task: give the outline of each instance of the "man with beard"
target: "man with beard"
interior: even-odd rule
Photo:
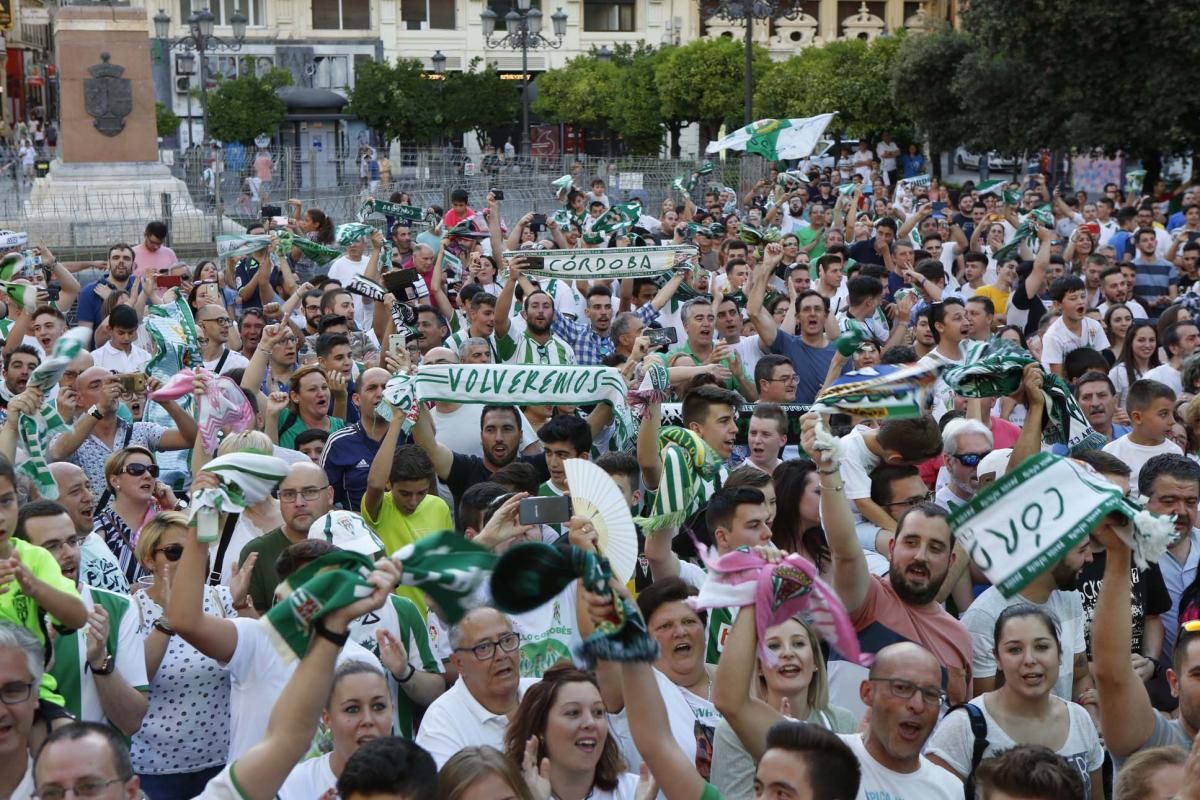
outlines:
[[[990,691],[996,687],[998,670],[995,655],[994,628],[996,620],[1004,609],[1012,605],[1030,604],[1046,610],[1059,622],[1062,646],[1059,677],[1051,693],[1064,700],[1080,702],[1082,692],[1093,688],[1087,657],[1085,638],[1086,620],[1080,595],[1076,588],[1083,567],[1093,560],[1089,539],[1084,538],[1053,566],[1036,577],[1014,596],[1006,599],[996,586],[988,587],[963,614],[962,623],[971,634],[973,650],[974,696]],[[1128,613],[1121,624],[1128,625]]]
[[[1105,569],[1095,612],[1096,619],[1110,621],[1093,627],[1093,666],[1098,693],[1100,725],[1104,733],[1105,744],[1119,771],[1123,761],[1138,751],[1168,745],[1190,750],[1200,728],[1200,630],[1193,622],[1175,633],[1174,597],[1170,622],[1162,614],[1173,643],[1163,650],[1171,659],[1167,676],[1173,693],[1179,699],[1179,716],[1171,720],[1155,711],[1131,658],[1132,638],[1131,626],[1125,622],[1131,618],[1131,550],[1106,520],[1092,533],[1106,551]],[[1148,462],[1142,473],[1142,478],[1151,477],[1165,491],[1177,491],[1177,510],[1187,521],[1181,524],[1188,528],[1195,515],[1198,482],[1193,471],[1192,478],[1176,477],[1154,464],[1159,461],[1165,468],[1173,460],[1186,461],[1181,456],[1160,456]],[[1171,513],[1153,507],[1148,502],[1148,508],[1159,513]],[[1184,508],[1185,495],[1190,495],[1191,504]]]
[[[514,334],[510,312],[517,284],[520,280],[519,267],[510,264],[510,276],[498,298],[495,311],[495,338],[499,363],[566,365],[575,365],[575,356],[570,344],[552,332],[555,315],[554,300],[543,290],[526,285],[521,315],[524,325]]]
[[[88,613],[88,624],[84,629],[58,633],[54,640],[54,661],[51,671],[66,702],[65,708],[77,719],[94,722],[108,722],[126,736],[132,736],[139,728],[149,705],[147,694],[149,690],[143,645],[139,629],[139,614],[129,596],[88,586],[80,580],[81,546],[85,537],[78,534],[71,518],[62,506],[53,501],[39,500],[24,505],[19,512],[14,536],[46,550],[56,559],[64,577],[74,582]]]
[[[307,460],[290,465],[288,476],[280,483],[276,492],[283,521],[282,526],[248,542],[242,550],[238,560],[240,569],[254,553],[258,558],[253,562],[249,590],[255,609],[263,613],[272,606],[275,590],[280,580],[276,568],[276,562],[279,556],[289,545],[306,540],[313,521],[329,512],[333,506],[333,489],[323,469]]]
[[[109,248],[107,261],[109,273],[102,278],[85,286],[79,297],[77,311],[77,324],[94,330],[102,322],[101,309],[105,299],[114,291],[131,291],[134,281],[133,271],[134,255],[132,248],[125,244],[115,244]]]
[[[447,484],[457,505],[466,489],[475,484],[489,480],[494,472],[515,460],[530,463],[537,469],[540,483],[550,478],[544,455],[528,456],[519,455],[522,426],[521,412],[514,406],[498,405],[483,405],[480,420],[480,437],[483,453],[482,457],[453,451],[439,441],[435,433],[428,410],[421,403],[417,421],[412,429],[413,441],[427,453],[433,462],[438,478]]]
[[[775,268],[782,258],[782,248],[775,244],[768,244],[763,261],[754,272],[748,295],[747,310],[752,324],[758,333],[760,343],[773,353],[781,355],[791,361],[798,379],[794,389],[794,403],[811,403],[822,385],[835,351],[826,331],[829,308],[828,299],[813,289],[796,296],[798,336],[781,330],[773,316],[764,304],[768,283]]]
[[[441,347],[442,343],[449,335],[449,327],[444,317],[431,305],[419,305],[414,309],[417,321],[416,326],[417,337],[420,353],[424,356],[428,354],[430,350]]]
[[[1161,454],[1148,459],[1137,476],[1137,490],[1144,497],[1147,511],[1162,515],[1175,515],[1175,535],[1158,564],[1170,595],[1171,607],[1162,617],[1165,633],[1162,652],[1163,661],[1171,657],[1179,629],[1179,604],[1184,591],[1195,582],[1200,562],[1200,532],[1197,528],[1197,502],[1200,497],[1200,466],[1185,456],[1174,454]]]
[[[1102,271],[1100,278],[1101,282],[1100,287],[1103,302],[1099,304],[1098,308],[1102,317],[1106,315],[1111,305],[1122,304],[1126,306],[1135,319],[1147,319],[1147,311],[1130,296],[1130,285],[1123,270],[1118,266],[1113,265]]]
[[[936,601],[944,583],[952,587],[966,566],[955,555],[954,540],[944,508],[922,501],[906,508],[897,519],[896,534],[888,544],[889,571],[886,577],[871,575],[863,548],[859,541],[838,464],[831,451],[816,449],[817,414],[811,412],[803,419],[801,446],[817,462],[821,489],[821,514],[833,563],[833,586],[842,600],[859,635],[860,648],[867,653],[878,653],[887,645],[902,641],[918,643],[929,649],[946,670],[945,686],[952,704],[971,698],[972,648],[970,633]],[[865,669],[845,661],[830,661],[830,697],[832,702],[862,711],[866,700],[858,691]]]
[[[385,369],[373,366],[361,374],[350,396],[351,403],[358,409],[359,417],[357,421],[330,435],[321,456],[320,463],[334,489],[334,502],[342,508],[356,512],[367,487],[369,470],[387,431],[388,423],[377,414],[376,408],[382,397],[384,387],[392,375]]]
[[[552,321],[552,330],[571,346],[579,365],[599,365],[604,357],[616,350],[611,335],[611,324],[613,316],[613,297],[611,289],[606,285],[593,285],[586,294],[586,311],[587,321],[574,321],[557,314]],[[650,302],[633,311],[648,325],[657,320],[660,310],[666,305],[678,284],[675,280],[667,283]]]
[[[935,343],[934,349],[921,359],[919,364],[933,366],[954,366],[962,363],[961,342],[969,338],[970,324],[966,316],[964,302],[956,297],[950,296],[930,306],[930,327]],[[935,420],[939,420],[953,405],[950,388],[939,375],[931,392],[932,400],[931,412]]]
[[[947,509],[952,509],[969,501],[980,490],[977,469],[980,462],[993,448],[993,435],[979,420],[962,418],[950,421],[943,430],[943,452],[946,458],[945,467],[949,475],[949,482],[936,492],[935,503]]]
[[[0,419],[7,417],[8,403],[16,396],[25,391],[29,377],[33,371],[40,363],[40,358],[35,348],[30,345],[23,344],[18,346],[13,350],[5,353],[3,358],[4,370],[3,384],[0,388]]]

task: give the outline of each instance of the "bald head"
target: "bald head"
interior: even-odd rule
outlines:
[[[422,363],[427,365],[438,364],[458,364],[460,361],[458,354],[449,348],[439,346],[430,349],[423,358]]]
[[[80,372],[76,381],[76,390],[79,391],[89,383],[99,380],[103,381],[112,375],[110,371],[100,367],[94,366],[90,366]]]
[[[902,642],[885,647],[876,654],[875,660],[870,669],[870,678],[888,677],[899,671],[908,674],[924,671],[929,673],[929,682],[936,684],[941,682],[941,664],[932,653],[921,645],[911,642]]]
[[[48,466],[59,492],[58,501],[66,510],[78,534],[87,534],[92,530],[95,498],[90,488],[86,473],[77,465],[67,462],[53,462]]]

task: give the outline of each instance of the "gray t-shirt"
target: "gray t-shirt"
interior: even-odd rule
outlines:
[[[1069,725],[1067,739],[1057,753],[1078,769],[1086,787],[1085,797],[1091,799],[1091,773],[1102,767],[1104,754],[1095,725],[1085,709],[1071,701],[1068,705]],[[959,774],[966,776],[970,771],[974,742],[967,712],[960,709],[947,714],[938,725],[930,737],[925,752],[926,756],[937,756]],[[970,700],[970,704],[981,709],[987,726],[988,746],[982,758],[988,758],[1019,744],[1006,733],[989,713],[986,699],[991,693]]]
[[[1178,747],[1190,752],[1194,740],[1183,729],[1181,719],[1167,719],[1155,711],[1154,716],[1155,723],[1151,735],[1143,745],[1139,748],[1138,752],[1156,747],[1169,746]],[[1118,773],[1127,759],[1134,754],[1123,758],[1114,757],[1114,768]]]

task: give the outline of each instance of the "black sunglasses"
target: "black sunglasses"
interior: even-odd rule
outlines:
[[[183,554],[184,548],[182,544],[173,544],[160,548],[156,548],[154,552],[156,553],[160,552],[164,554],[168,561],[173,562],[179,561]]]
[[[160,477],[160,469],[158,465],[152,464],[148,465],[139,463],[127,464],[122,471],[127,474],[133,476],[140,476],[148,472],[154,478]]]

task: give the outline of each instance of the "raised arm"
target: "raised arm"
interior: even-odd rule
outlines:
[[[1124,758],[1143,747],[1149,740],[1156,724],[1156,716],[1143,682],[1136,676],[1130,657],[1132,642],[1130,626],[1119,622],[1129,620],[1131,613],[1130,590],[1131,555],[1129,548],[1115,533],[1108,522],[1104,522],[1093,532],[1107,550],[1103,580],[1095,612],[1096,620],[1110,620],[1115,623],[1093,626],[1093,669],[1098,690],[1100,724],[1107,749],[1116,757]]]
[[[763,258],[754,270],[747,296],[747,312],[753,326],[759,335],[761,345],[768,348],[773,346],[779,331],[779,327],[771,313],[765,307],[764,302],[770,278],[775,268],[782,260],[782,247],[777,243],[771,243],[766,246]]]
[[[756,676],[756,656],[758,643],[754,609],[753,605],[740,609],[728,636],[717,668],[712,700],[718,711],[719,710],[756,763],[764,755],[767,729],[784,718],[783,714],[759,699],[751,696],[750,687]]]
[[[1045,282],[1050,259],[1050,243],[1053,238],[1052,230],[1039,224],[1037,228],[1037,234],[1039,241],[1039,248],[1033,262],[1033,266],[1030,274],[1025,280],[1026,296],[1031,299],[1039,294]]]
[[[446,252],[446,242],[443,238],[436,256],[431,279],[431,299],[436,308],[440,311],[448,323],[454,318],[455,311],[446,294],[443,265],[444,256]]]
[[[433,461],[438,477],[443,481],[447,480],[453,465],[454,453],[449,448],[437,441],[432,420],[428,410],[421,402],[418,417],[411,431],[414,443],[423,448]]]
[[[651,666],[645,663],[622,662],[621,669],[624,704],[630,730],[638,752],[651,771],[660,790],[668,800],[698,800],[705,794],[706,784],[695,767],[670,734],[669,718]]]
[[[385,493],[389,490],[389,477],[405,416],[393,408],[392,418],[378,450],[372,461],[369,471],[367,488],[363,496],[361,508],[364,516],[370,520],[378,521]]]
[[[231,777],[245,800],[272,800],[310,745],[333,683],[336,659],[341,647],[319,635],[313,636],[308,651],[285,686],[271,713],[264,737],[231,766]],[[319,622],[334,637],[346,634],[352,621],[383,606],[399,579],[399,568],[389,558],[377,562],[367,580],[373,587],[372,594],[343,608],[331,612]]]
[[[170,595],[165,612],[167,622],[174,631],[203,654],[223,664],[232,658],[238,642],[238,632],[235,624],[229,619],[205,614],[203,610],[203,596],[208,571],[208,546],[197,541],[195,528],[188,528],[185,536],[184,551],[172,580]],[[206,486],[216,487],[216,477],[207,473],[199,473],[193,479],[193,492]]]
[[[1043,416],[1046,398],[1043,390],[1044,374],[1039,363],[1030,363],[1025,366],[1022,378],[1022,386],[1024,390],[1027,413],[1019,435],[1008,461],[1007,470],[1013,470],[1026,459],[1041,451],[1043,431]]]
[[[833,585],[849,613],[853,615],[865,602],[871,578],[864,553],[858,540],[853,519],[844,492],[843,482],[836,464],[830,456],[830,451],[816,449],[816,431],[819,415],[810,411],[802,420],[802,447],[816,461],[821,487],[821,517],[833,563]]]

